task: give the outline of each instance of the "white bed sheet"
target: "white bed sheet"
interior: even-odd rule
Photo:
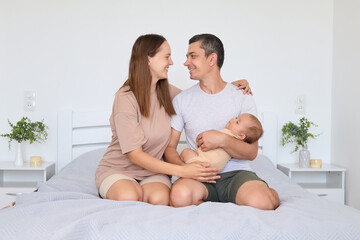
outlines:
[[[279,193],[281,203],[279,208],[274,211],[264,211],[244,206],[240,206],[230,203],[219,203],[207,202],[197,206],[190,206],[182,208],[176,208],[165,206],[154,206],[146,203],[127,201],[122,202],[100,199],[95,188],[94,177],[97,165],[106,149],[100,149],[82,155],[65,167],[62,171],[47,182],[40,185],[38,192],[23,195],[17,198],[16,206],[0,210],[0,239],[174,239],[322,239],[360,239],[360,211],[316,196],[303,189],[274,167],[270,160],[261,154],[251,164],[254,171]]]

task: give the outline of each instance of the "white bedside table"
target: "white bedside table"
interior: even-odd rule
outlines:
[[[55,173],[55,162],[43,162],[41,166],[33,167],[28,162],[21,166],[16,166],[13,161],[11,162],[0,162],[0,209],[8,205],[15,200],[16,196],[23,193],[27,193],[32,192],[36,190],[39,182],[45,182],[52,177]]]
[[[311,192],[327,199],[332,200],[344,204],[345,192],[345,173],[346,169],[339,167],[333,165],[323,164],[322,168],[299,168],[298,164],[278,164],[276,167],[288,176],[295,182],[307,190]]]

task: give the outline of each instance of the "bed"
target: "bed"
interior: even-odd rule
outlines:
[[[21,195],[17,198],[15,206],[0,211],[0,239],[182,239],[342,239],[360,239],[360,211],[319,197],[308,192],[293,182],[275,167],[276,161],[276,117],[270,113],[263,113],[262,120],[265,131],[258,157],[250,163],[254,171],[279,193],[281,206],[274,211],[264,211],[244,206],[240,206],[230,203],[219,203],[207,202],[200,205],[177,208],[165,206],[154,206],[146,203],[130,201],[119,202],[99,198],[94,181],[94,176],[97,165],[104,153],[110,137],[107,112],[94,112],[80,113],[68,111],[59,115],[58,163],[57,161],[58,173],[46,183],[40,183],[37,192]],[[182,138],[179,149],[186,144]]]

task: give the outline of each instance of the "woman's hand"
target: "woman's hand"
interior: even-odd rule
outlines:
[[[237,86],[237,89],[244,89],[244,92],[243,93],[248,95],[249,94],[253,95],[253,94],[249,85],[248,81],[245,79],[241,79],[243,80],[238,80],[231,83],[236,86]]]
[[[210,163],[206,162],[197,161],[192,163],[182,165],[182,172],[180,177],[193,179],[201,182],[216,183],[216,181],[215,180],[220,178],[221,177],[217,174],[221,171],[217,168],[210,168]]]

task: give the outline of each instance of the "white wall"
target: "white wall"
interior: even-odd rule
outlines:
[[[0,100],[0,133],[8,132],[7,118],[16,123],[24,114],[34,120],[44,119],[50,128],[48,143],[27,146],[27,155],[41,155],[47,161],[56,161],[57,127],[57,114],[61,109],[92,110],[111,109],[114,94],[126,79],[131,47],[136,38],[143,33],[156,33],[163,34],[172,46],[174,65],[170,71],[170,81],[175,85],[184,89],[195,83],[188,78],[188,73],[183,64],[189,38],[196,33],[211,32],[223,39],[226,53],[225,62],[222,72],[224,78],[229,81],[246,77],[250,82],[255,95],[259,111],[275,111],[279,117],[279,129],[287,121],[297,121],[301,116],[294,113],[294,102],[297,94],[305,94],[307,98],[307,117],[320,126],[315,132],[323,134],[315,141],[311,141],[309,145],[313,158],[322,158],[325,163],[330,161],[331,111],[331,83],[333,2],[326,0],[271,0],[229,0],[167,1],[163,0],[143,1],[102,1],[74,0],[60,1],[36,0],[30,1],[22,0],[4,1],[0,0],[0,79],[1,83]],[[37,107],[35,112],[23,112],[23,90],[34,90],[37,95]],[[290,154],[292,147],[281,148],[279,144],[279,162],[296,162],[296,154]],[[0,138],[0,161],[12,160],[14,153],[8,151],[6,139]]]
[[[360,160],[358,152],[360,134],[359,126],[360,120],[360,96],[358,92],[360,88],[360,68],[359,64],[360,48],[360,18],[359,14],[360,10],[360,2],[355,0],[334,0],[334,36],[333,59],[332,120],[331,162],[347,167],[346,186],[346,203],[350,206],[360,209],[360,193],[359,189],[360,175]]]

